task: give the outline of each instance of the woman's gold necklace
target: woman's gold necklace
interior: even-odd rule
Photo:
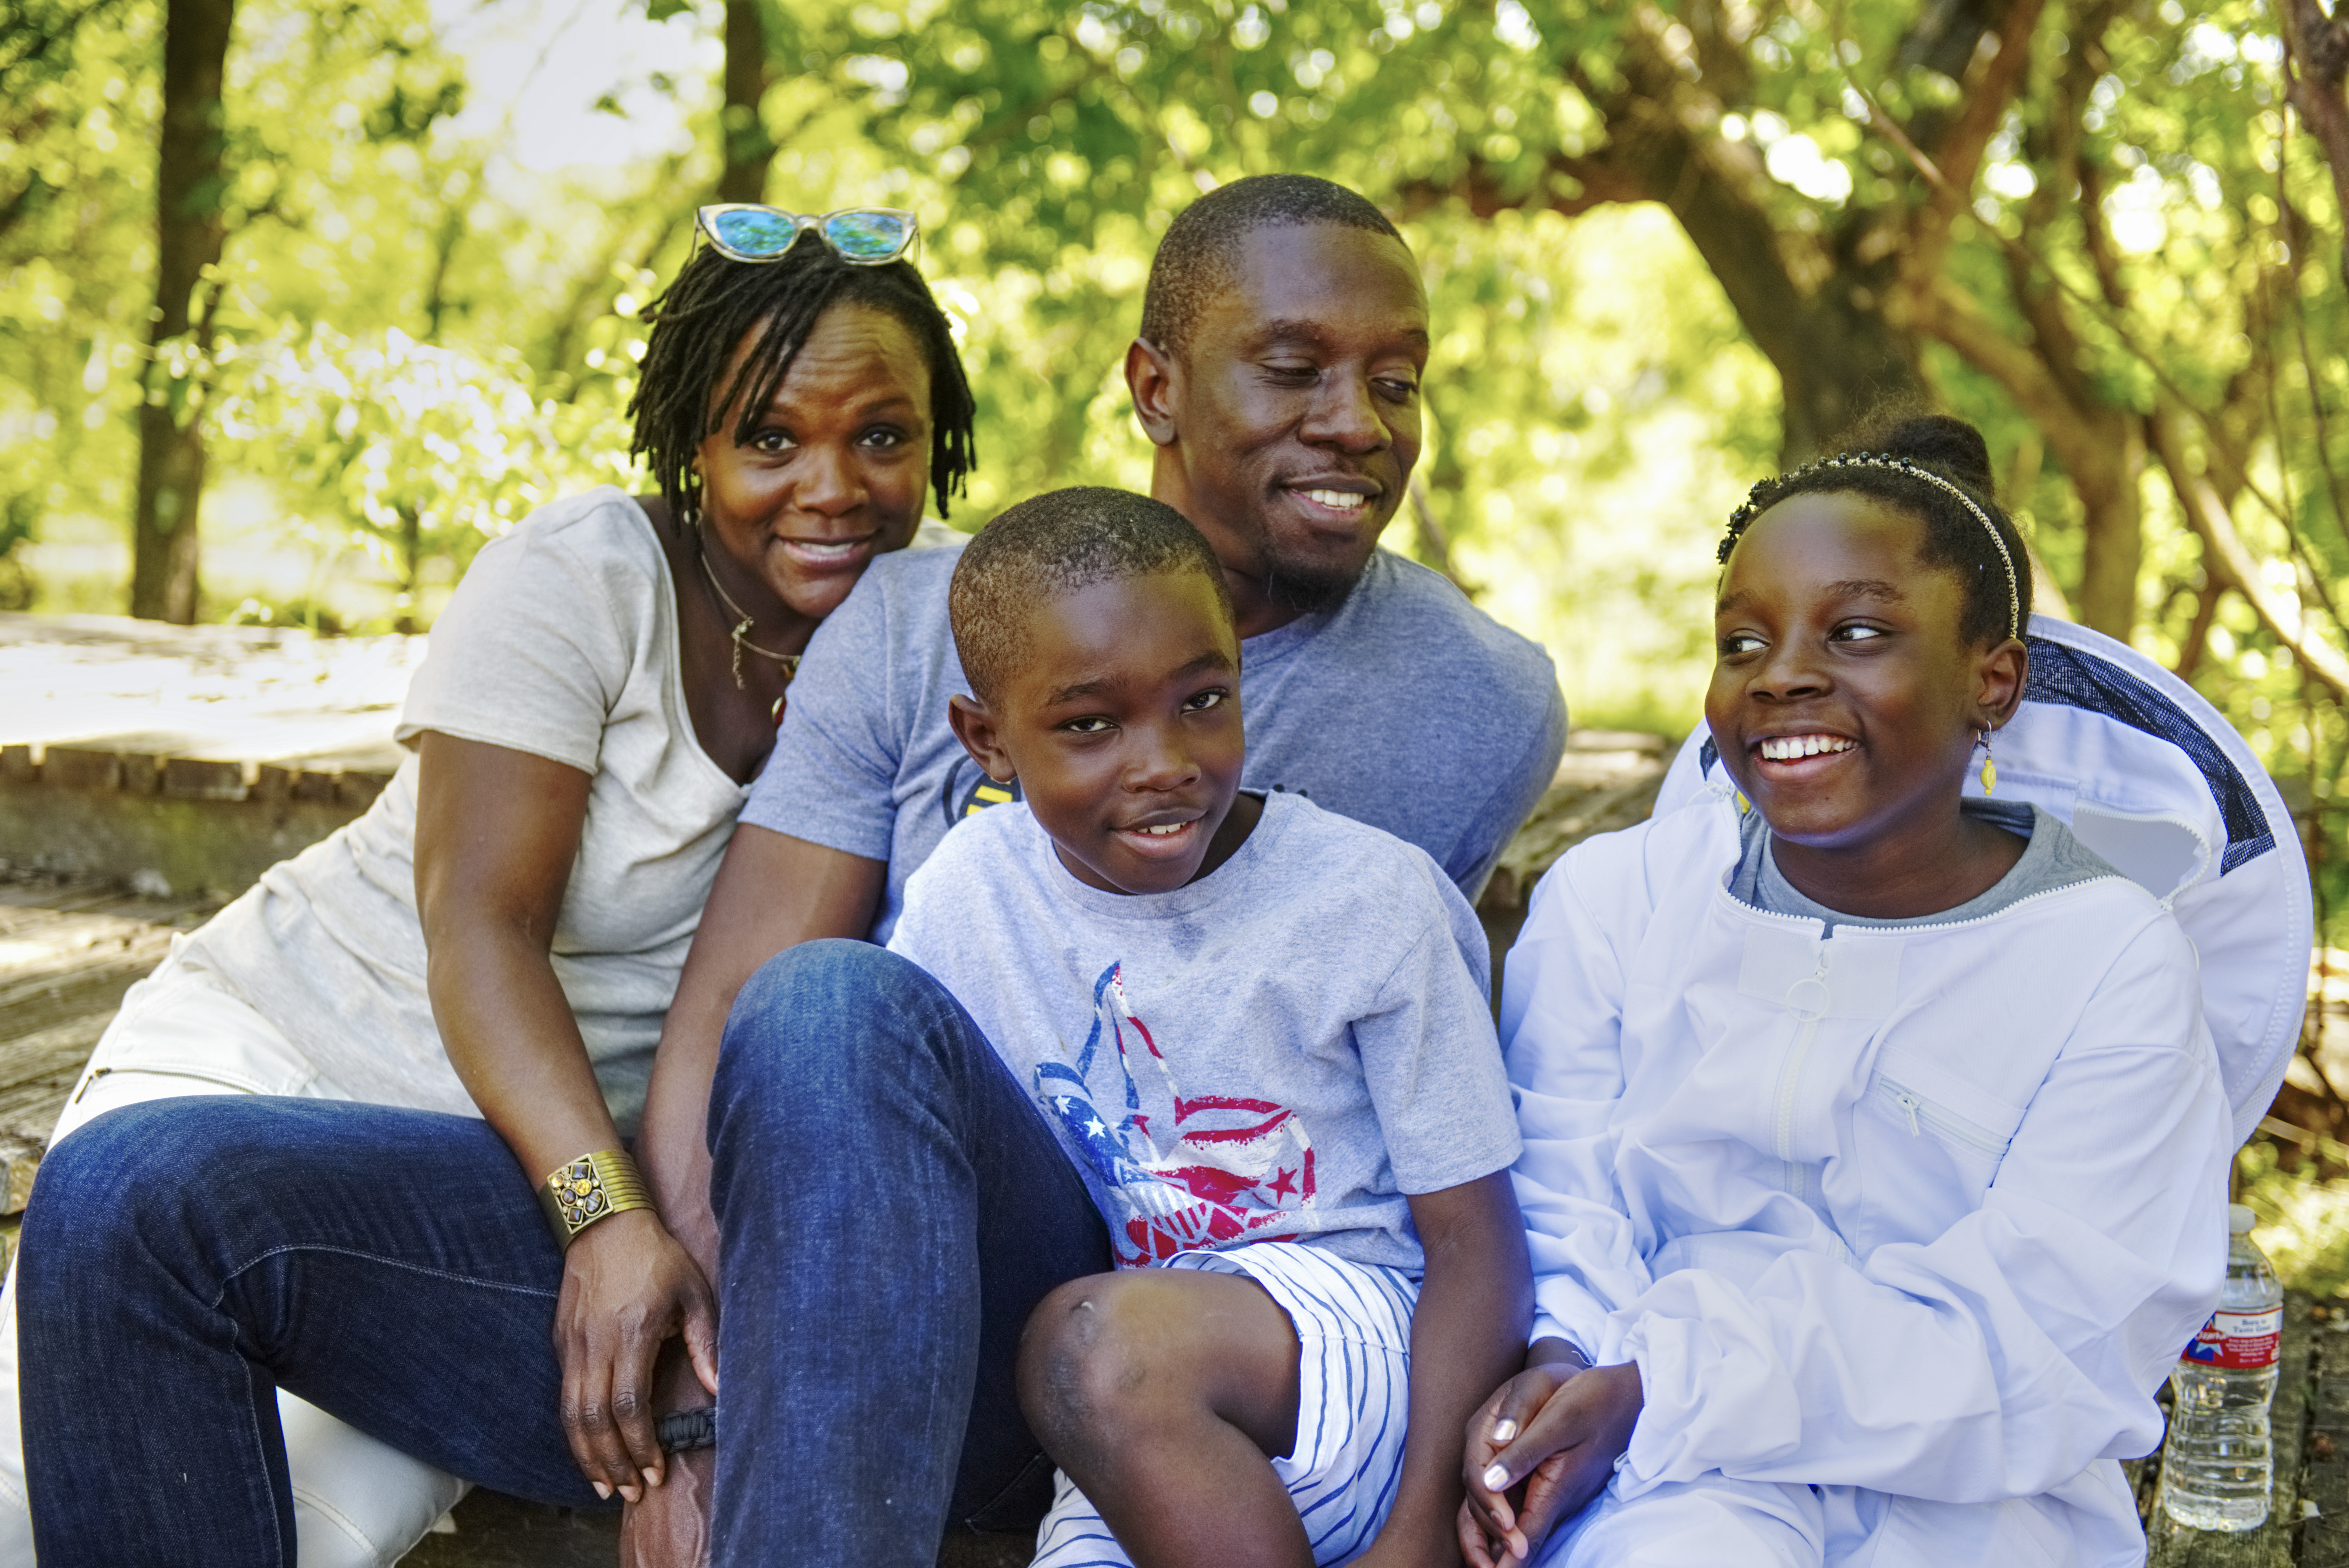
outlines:
[[[796,654],[786,654],[766,649],[749,641],[748,634],[754,625],[753,617],[728,594],[719,581],[708,559],[705,547],[697,539],[697,557],[712,589],[728,611],[738,619],[730,633],[732,646],[731,675],[738,690],[747,690],[742,661],[745,651],[780,665],[786,686],[794,677],[802,655]],[[785,699],[779,696],[771,708],[771,717],[780,724]]]

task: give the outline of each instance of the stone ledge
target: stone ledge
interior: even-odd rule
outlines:
[[[205,894],[222,899],[236,896],[267,871],[362,813],[389,782],[391,772],[377,765],[345,766],[334,758],[262,762],[230,758],[158,755],[99,745],[0,747],[0,867],[109,879],[153,896]]]
[[[0,746],[0,791],[45,789],[222,802],[295,803],[341,806],[355,815],[365,810],[388,785],[398,764],[397,748],[388,756],[367,753],[285,758],[270,761],[151,753],[99,743],[50,747],[36,743]]]

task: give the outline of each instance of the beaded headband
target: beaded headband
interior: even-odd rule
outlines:
[[[1904,457],[1884,453],[1845,453],[1788,471],[1774,480],[1761,481],[1753,487],[1746,500],[1731,514],[1730,526],[1733,537],[1777,498],[1774,493],[1765,502],[1764,492],[1774,492],[1793,480],[1823,470],[1871,468],[1893,470],[1939,488],[1956,499],[1982,526],[1996,549],[2004,570],[2009,596],[2009,635],[2021,639],[2019,585],[2013,559],[2002,533],[1983,508],[1959,485]]]

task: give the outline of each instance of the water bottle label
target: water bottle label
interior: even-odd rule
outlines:
[[[2183,1351],[2184,1361],[2220,1370],[2263,1370],[2278,1363],[2282,1314],[2281,1306],[2259,1312],[2217,1312]]]

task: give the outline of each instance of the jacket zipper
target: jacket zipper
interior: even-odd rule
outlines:
[[[2002,1158],[2012,1140],[2000,1139],[1972,1122],[1937,1109],[1914,1091],[1891,1079],[1878,1076],[1878,1092],[1889,1099],[1905,1113],[1912,1138],[1920,1136],[1924,1128],[1930,1127],[1938,1135],[1994,1160]]]
[[[1785,1167],[1788,1191],[1800,1198],[1806,1194],[1806,1175],[1802,1164],[1793,1159],[1792,1140],[1796,1095],[1801,1072],[1826,1011],[1825,1007],[1803,1020],[1782,1070],[1777,1117],[1777,1152]],[[1823,946],[1812,980],[1824,985],[1829,957]]]

